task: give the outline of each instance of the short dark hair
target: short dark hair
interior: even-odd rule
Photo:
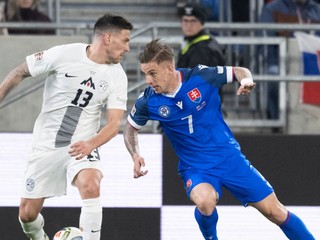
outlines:
[[[105,14],[99,18],[96,22],[94,26],[94,33],[100,35],[104,33],[104,31],[109,30],[131,30],[133,29],[133,25],[127,20],[124,18],[120,16],[109,14]]]
[[[139,57],[140,63],[144,63],[155,62],[158,64],[164,61],[173,61],[174,59],[174,54],[172,48],[168,45],[164,43],[159,39],[155,39],[150,42],[145,46],[144,51],[139,54]]]

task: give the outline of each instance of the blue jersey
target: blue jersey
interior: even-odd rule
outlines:
[[[192,168],[199,169],[211,169],[218,165],[240,151],[239,145],[223,118],[219,93],[219,89],[225,84],[233,81],[233,67],[208,67],[203,65],[199,65],[192,69],[177,69],[181,74],[181,83],[180,87],[175,94],[170,95],[162,94],[156,94],[151,87],[146,88],[144,92],[138,98],[128,118],[129,123],[134,127],[139,129],[146,124],[148,120],[156,120],[160,122],[162,128],[172,145],[179,159],[179,171]]]

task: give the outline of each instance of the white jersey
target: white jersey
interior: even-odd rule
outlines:
[[[42,109],[35,123],[33,135],[34,136],[33,147],[40,150],[46,150],[64,147],[76,141],[83,140],[87,140],[96,134],[100,127],[100,121],[101,109],[105,104],[108,109],[119,109],[126,110],[127,94],[127,77],[120,63],[116,64],[98,64],[87,58],[86,51],[88,44],[76,43],[53,47],[45,51],[36,53],[26,57],[29,70],[32,76],[36,76],[44,73],[48,73],[44,89]]]

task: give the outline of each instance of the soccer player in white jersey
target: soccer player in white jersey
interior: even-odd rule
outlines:
[[[219,89],[225,84],[237,81],[240,85],[237,94],[248,95],[255,86],[250,72],[247,68],[222,66],[212,67],[199,65],[194,68],[181,68],[175,69],[174,56],[172,49],[167,45],[158,40],[152,40],[145,48],[139,57],[142,70],[146,77],[146,82],[149,86],[138,98],[128,118],[124,133],[124,137],[127,148],[132,157],[134,164],[134,178],[146,175],[147,171],[143,169],[145,162],[139,151],[138,138],[138,130],[145,125],[148,120],[158,120],[164,133],[170,141],[179,159],[178,172],[184,184],[187,196],[196,204],[195,213],[195,218],[203,235],[204,239],[218,240],[216,228],[218,217],[216,204],[222,195],[222,186],[230,191],[244,206],[251,205],[257,209],[272,222],[278,225],[287,237],[292,240],[315,240],[299,217],[288,211],[278,200],[271,185],[266,180],[250,163],[241,152],[240,147],[229,128],[223,119]]]
[[[33,77],[48,72],[44,90],[42,110],[35,123],[33,135],[33,145],[24,178],[24,186],[19,211],[19,219],[24,232],[31,240],[38,240],[49,239],[43,230],[44,221],[41,211],[45,199],[66,194],[66,186],[67,176],[72,180],[72,184],[77,187],[83,202],[78,226],[83,230],[84,240],[99,240],[102,222],[102,207],[100,201],[100,183],[103,176],[98,148],[109,141],[118,133],[126,106],[127,98],[127,77],[120,63],[121,59],[129,50],[130,33],[133,28],[132,24],[122,17],[109,14],[105,14],[98,19],[94,26],[93,40],[91,44],[78,43],[56,46],[49,49],[26,57],[26,61],[15,68],[6,76],[0,87],[0,103],[11,90],[29,76]],[[100,129],[100,119],[101,109],[105,104],[107,109],[107,116],[106,125]]]

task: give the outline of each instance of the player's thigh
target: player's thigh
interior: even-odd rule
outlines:
[[[180,173],[180,176],[184,184],[184,187],[188,198],[195,202],[195,201],[199,202],[203,197],[204,196],[210,196],[216,200],[214,201],[218,201],[219,197],[220,195],[221,197],[222,191],[221,186],[219,178],[211,174],[207,174],[207,171],[201,170],[196,170],[192,169],[194,170],[187,170],[182,173]],[[193,194],[192,198],[194,199],[191,199],[191,193]]]
[[[250,162],[240,155],[231,160],[225,173],[223,179],[223,184],[232,194],[236,198],[246,207],[249,203],[258,202],[266,197],[274,191],[272,187],[264,177],[260,173],[257,169],[250,164]]]
[[[266,197],[262,200],[258,202],[248,204],[255,208],[270,220],[278,225],[285,221],[287,217],[287,211],[285,207],[281,204],[277,198],[275,193],[272,193]]]
[[[100,181],[103,176],[103,168],[100,157],[99,151],[98,149],[94,149],[89,155],[79,160],[70,161],[68,164],[67,169],[68,178],[71,180],[73,186],[75,182],[75,181],[78,177],[79,173],[85,170],[92,169],[97,171],[87,171],[83,172],[86,174],[81,174],[81,178],[79,179],[86,179],[90,180],[90,177],[86,177],[91,175],[95,177],[94,179],[99,178]]]
[[[74,184],[78,189],[82,199],[93,198],[99,197],[100,195],[100,183],[103,176],[101,172],[97,169],[93,168],[85,168],[80,171],[75,177],[73,181]]]

